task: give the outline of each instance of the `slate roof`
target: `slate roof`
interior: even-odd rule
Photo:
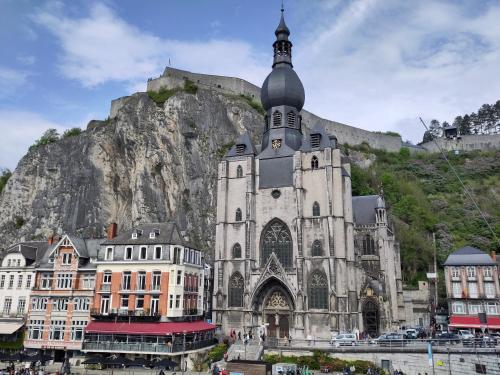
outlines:
[[[41,259],[49,246],[48,241],[24,241],[26,242],[21,242],[14,245],[7,249],[6,254],[11,253],[19,253],[19,252],[23,255],[26,260],[28,265],[36,261]]]
[[[242,134],[228,152],[225,157],[231,157],[249,155],[256,155],[257,153],[255,148],[251,140],[248,132],[246,132]],[[245,149],[243,153],[239,154],[237,154],[236,149],[237,149],[237,145],[242,145],[240,144],[245,144]]]
[[[354,218],[354,222],[359,225],[368,225],[376,223],[376,211],[379,195],[370,195],[368,196],[356,196],[352,197],[353,214]]]
[[[106,239],[101,245],[122,245],[145,244],[180,244],[187,245],[180,234],[180,233],[176,224],[171,222],[164,223],[151,223],[138,225],[132,229],[119,233],[114,239]],[[159,230],[159,234],[154,238],[150,238],[150,233],[155,230]],[[132,233],[135,231],[139,231],[138,239],[132,239]]]
[[[332,144],[330,136],[326,131],[324,126],[319,122],[314,125],[310,131],[308,136],[303,139],[302,144],[300,150],[306,152],[318,150],[324,150],[325,148],[332,147]],[[321,137],[319,147],[311,148],[311,135],[319,133]]]
[[[97,254],[100,244],[106,240],[105,238],[91,239],[84,239],[76,236],[72,234],[68,234],[67,236],[75,247],[77,252],[80,256],[81,259],[80,268],[85,268],[92,269],[96,267],[90,262],[90,258],[96,258]],[[51,245],[47,245],[46,249],[41,256],[38,257],[38,261],[41,267],[52,267],[53,263],[49,263],[49,258],[50,256],[56,248],[60,241],[60,240]],[[65,237],[64,234],[61,239]]]
[[[489,265],[493,266],[497,264],[496,263],[489,254],[479,249],[475,248],[471,246],[466,246],[457,250],[448,256],[443,266],[451,266],[474,265]]]

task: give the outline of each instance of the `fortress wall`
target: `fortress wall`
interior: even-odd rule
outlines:
[[[460,139],[437,138],[436,141],[442,149],[446,151],[461,150],[467,151],[480,150],[493,150],[500,149],[500,134],[493,134],[491,135],[462,135]],[[421,146],[430,152],[439,152],[439,148],[434,141],[421,144]]]

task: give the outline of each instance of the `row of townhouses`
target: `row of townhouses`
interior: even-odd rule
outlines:
[[[2,313],[0,332],[2,341],[21,341],[27,350],[42,350],[58,361],[68,358],[76,364],[88,353],[118,353],[151,357],[163,355],[176,356],[214,346],[214,326],[205,318],[210,317],[213,273],[211,266],[206,263],[202,252],[193,248],[185,241],[175,224],[168,223],[144,224],[118,234],[116,224],[110,224],[106,238],[84,239],[68,234],[42,242],[23,242],[11,246],[4,255],[0,272],[0,306]]]

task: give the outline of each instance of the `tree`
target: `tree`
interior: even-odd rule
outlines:
[[[1,171],[0,178],[0,195],[12,174],[10,170],[9,169],[5,169]]]
[[[46,145],[58,141],[60,138],[59,134],[56,129],[48,129],[48,130],[44,132],[42,136],[37,140],[33,146],[36,147],[43,145]]]
[[[62,136],[62,138],[66,138],[79,135],[80,133],[81,135],[81,129],[76,127],[74,128],[73,128],[65,130]]]
[[[461,118],[461,119],[457,126],[458,126],[459,133],[462,135],[467,135],[472,134],[472,125],[470,116],[467,114],[462,117],[459,116],[455,119]]]
[[[436,138],[431,132],[427,130],[427,131],[424,132],[422,143],[430,142]]]
[[[433,137],[441,137],[442,135],[442,127],[439,122],[438,120],[434,119],[430,122],[429,130]]]

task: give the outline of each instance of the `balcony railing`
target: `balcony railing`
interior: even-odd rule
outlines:
[[[154,312],[148,309],[144,310],[139,310],[117,309],[111,309],[106,312],[104,312],[99,309],[91,309],[90,314],[93,317],[99,319],[113,318],[117,317],[118,318],[122,317],[131,318],[143,318],[146,320],[152,320],[154,321],[159,319],[161,315],[157,312]]]
[[[101,284],[100,289],[101,292],[110,292],[111,288],[111,284]]]
[[[124,352],[125,351],[136,352],[172,353],[178,353],[200,349],[208,347],[217,344],[217,339],[210,339],[196,342],[187,342],[185,346],[181,343],[172,345],[163,343],[155,343],[139,342],[135,343],[117,342],[83,342],[83,351],[103,351]]]

